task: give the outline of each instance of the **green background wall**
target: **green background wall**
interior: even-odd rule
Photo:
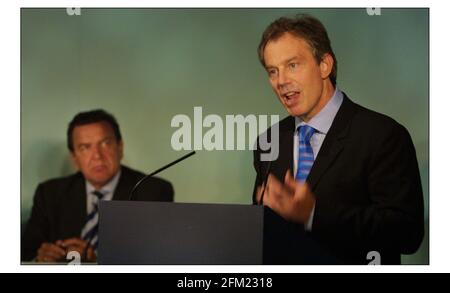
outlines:
[[[416,148],[425,196],[427,227],[428,215],[429,158],[428,153],[429,102],[428,89],[428,34],[429,26],[427,9],[381,9],[381,16],[370,16],[362,9],[82,9],[79,16],[68,16],[65,9],[21,9],[21,176],[22,222],[29,217],[34,190],[39,182],[51,178],[69,174],[74,171],[69,160],[65,137],[67,124],[77,112],[101,107],[114,114],[120,123],[125,143],[124,163],[147,173],[187,152],[172,151],[170,140],[174,130],[169,124],[175,114],[188,114],[193,120],[193,106],[203,106],[203,115],[217,114],[223,117],[227,114],[279,114],[283,118],[286,114],[271,90],[266,75],[257,58],[256,49],[262,32],[267,25],[279,16],[309,13],[319,18],[326,26],[338,61],[338,86],[358,103],[392,117],[407,127],[411,134]],[[255,173],[252,167],[252,155],[250,151],[199,151],[197,155],[161,174],[174,184],[177,202],[250,203]],[[428,264],[428,226],[427,235],[419,251],[414,255],[403,257],[403,263]]]

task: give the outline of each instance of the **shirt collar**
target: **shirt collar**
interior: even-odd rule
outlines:
[[[299,118],[300,117],[295,117],[295,129],[302,125],[307,125],[313,127],[316,131],[321,133],[326,134],[330,128],[335,117],[343,101],[343,94],[337,87],[332,97],[324,107],[313,117],[306,123]]]
[[[112,195],[114,192],[118,183],[121,173],[121,169],[119,169],[119,171],[113,177],[110,181],[99,190],[98,191],[102,193],[106,198],[112,198]],[[87,194],[92,194],[92,192],[96,191],[95,187],[87,180],[86,181],[86,190]]]

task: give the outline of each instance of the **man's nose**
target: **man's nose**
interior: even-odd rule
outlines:
[[[95,159],[99,159],[103,157],[103,156],[100,146],[95,146],[93,150],[93,156]]]
[[[287,74],[282,70],[280,70],[278,76],[278,85],[281,90],[285,85],[289,84],[290,80]]]

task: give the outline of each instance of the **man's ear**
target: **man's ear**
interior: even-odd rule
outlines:
[[[324,79],[328,78],[331,73],[334,64],[334,60],[333,58],[330,54],[326,53],[327,54],[324,54],[321,61],[320,66],[321,75],[322,79]]]

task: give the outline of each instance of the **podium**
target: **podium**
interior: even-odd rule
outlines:
[[[164,202],[113,201],[101,201],[99,207],[99,231],[98,264],[177,264],[181,265],[202,264],[262,264],[263,250],[263,208],[259,206],[243,205],[179,203]]]
[[[337,260],[307,235],[302,226],[287,222],[267,207],[251,205],[221,204],[206,204],[159,202],[117,201],[101,201],[99,207],[99,231],[98,264],[132,264],[223,265],[294,264],[338,264]]]

